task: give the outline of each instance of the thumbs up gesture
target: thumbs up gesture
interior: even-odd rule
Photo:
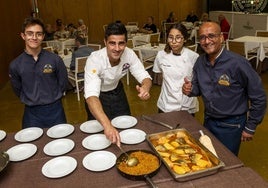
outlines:
[[[182,90],[183,94],[188,95],[191,93],[192,87],[191,81],[190,81],[186,78],[184,78],[184,83],[182,87]]]

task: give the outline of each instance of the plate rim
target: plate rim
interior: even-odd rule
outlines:
[[[117,158],[115,154],[109,151],[101,150],[103,151],[95,151],[88,154],[84,157],[82,161],[82,165],[88,170],[95,172],[99,172],[108,170],[112,168],[116,163],[116,160]],[[89,160],[90,160],[89,158],[93,155],[98,155],[100,153],[106,153],[106,155],[109,155],[110,159],[111,157],[113,161],[114,160],[112,164],[111,164],[107,167],[103,169],[97,170],[98,169],[93,169],[88,165],[84,164]]]
[[[133,116],[129,115],[120,115],[122,116],[118,116],[114,118],[111,120],[111,124],[115,127],[119,129],[127,129],[135,126],[138,122],[137,118]],[[126,127],[119,126],[114,124],[114,120],[115,121],[120,118],[124,118],[122,117],[127,117],[133,120],[133,121],[136,122],[131,125]]]
[[[69,152],[73,149],[75,145],[74,141],[68,138],[62,138],[54,140],[53,140],[49,142],[44,146],[43,151],[46,155],[51,156],[58,156],[63,155]],[[60,141],[69,142],[71,145],[72,146],[62,153],[59,154],[55,154],[48,152],[49,147],[51,147],[51,145],[55,143],[60,142]]]
[[[121,143],[126,144],[133,145],[138,144],[142,142],[146,139],[146,135],[145,131],[144,131],[140,129],[128,129],[121,131],[119,134],[121,138]],[[139,133],[144,134],[144,139],[134,143],[130,142],[127,142],[123,141],[121,134],[124,134],[126,132],[131,132],[129,131],[132,131],[141,132]]]
[[[70,174],[76,169],[78,164],[77,165],[77,161],[74,157],[68,156],[58,156],[60,157],[56,157],[51,159],[45,163],[42,167],[41,171],[43,175],[49,178],[60,178],[66,176]],[[54,163],[59,160],[66,160],[64,161],[69,163],[67,164],[71,164],[73,165],[67,172],[62,175],[63,174],[59,175],[55,176],[56,175],[51,175],[47,174],[47,168],[51,166],[51,163]],[[70,163],[71,162],[73,163]]]
[[[86,137],[82,140],[82,146],[87,149],[90,150],[94,151],[101,150],[108,148],[111,144],[111,143],[106,137],[105,134],[99,133],[100,134],[96,134],[90,135]],[[86,145],[87,140],[93,137],[96,137],[99,136],[106,138],[106,140],[109,141],[109,145],[108,143],[107,146],[101,148],[95,149],[91,147],[88,147],[88,145]]]
[[[14,135],[14,139],[19,142],[30,142],[36,140],[42,136],[44,131],[43,130],[42,128],[38,127],[27,127],[29,128],[22,129],[19,131]],[[22,134],[24,134],[22,133],[30,130],[34,130],[37,134],[37,136],[32,138],[33,139],[24,139],[24,140],[18,137]]]
[[[4,140],[7,135],[6,131],[2,130],[0,130],[0,141]],[[1,136],[2,134],[2,138]]]
[[[83,122],[79,127],[82,132],[87,133],[96,133],[100,132],[104,130],[103,126],[101,125],[99,121],[95,120],[88,120],[90,121]],[[98,122],[102,128],[101,130],[95,131],[85,131],[87,130],[83,128],[85,125],[89,123],[90,122]]]
[[[9,156],[9,160],[13,162],[16,162],[25,160],[33,156],[37,151],[37,146],[35,144],[29,143],[21,143],[23,144],[18,144],[13,146],[9,148],[6,152]],[[23,158],[16,158],[15,156],[15,158],[10,155],[10,152],[17,148],[17,147],[21,147],[22,146],[26,146],[30,148],[31,150],[32,148],[32,152],[27,156]]]
[[[53,138],[62,138],[66,137],[70,135],[74,132],[75,129],[73,125],[66,123],[61,123],[63,124],[58,124],[53,126],[48,129],[46,133],[48,137]],[[70,132],[64,134],[59,136],[52,134],[52,132],[53,130],[58,128],[59,127],[61,126],[65,126],[70,128]]]

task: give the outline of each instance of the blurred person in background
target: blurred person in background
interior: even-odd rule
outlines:
[[[72,24],[68,24],[67,29],[69,33],[69,38],[76,38],[78,35],[78,31],[74,25],[75,24],[70,23]]]
[[[79,19],[78,21],[78,25],[77,30],[79,34],[80,35],[84,37],[88,35],[87,31],[88,33],[88,29],[83,20],[84,19]]]
[[[154,19],[152,16],[149,16],[147,19],[147,23],[143,26],[144,27],[139,30],[139,31],[143,33],[152,34],[150,33],[155,33],[157,32],[157,28],[155,24],[153,23]]]
[[[219,24],[221,29],[221,31],[223,34],[224,40],[228,39],[228,34],[230,29],[230,25],[224,15],[220,14],[218,17]]]
[[[54,40],[54,36],[55,30],[54,32],[53,28],[51,24],[46,24],[45,29],[45,36],[44,41],[47,41]]]
[[[75,40],[75,43],[76,49],[72,54],[72,58],[70,66],[70,70],[69,74],[74,74],[75,66],[75,62],[76,58],[81,57],[89,56],[94,50],[86,45],[86,39],[84,37],[78,36],[77,36]],[[82,91],[84,87],[82,85],[77,88],[75,88],[75,81],[69,79],[69,81],[73,87],[75,92],[77,92]],[[79,76],[80,77],[84,77],[84,73],[80,73]]]

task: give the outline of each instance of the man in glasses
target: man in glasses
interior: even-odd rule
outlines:
[[[22,124],[22,128],[32,127],[34,126],[43,128],[66,122],[64,110],[61,101],[61,99],[68,83],[67,71],[63,61],[59,56],[46,50],[42,49],[41,44],[44,38],[44,25],[42,21],[36,18],[26,18],[22,26],[21,38],[25,41],[25,49],[23,53],[19,55],[16,59],[12,61],[9,68],[9,72],[11,83],[15,93],[25,105],[25,106]]]
[[[126,75],[128,71],[133,75],[140,84],[136,86],[139,99],[146,100],[150,98],[150,94],[149,92],[152,84],[150,76],[137,56],[134,51],[126,47],[127,43],[127,31],[125,27],[122,23],[110,23],[107,27],[104,40],[105,48],[92,52],[87,61],[85,69],[85,87],[84,89],[86,102],[88,106],[88,119],[96,119],[101,123],[104,128],[104,132],[107,138],[113,143],[115,143],[120,146],[120,137],[118,132],[112,125],[110,120],[121,115],[130,115],[130,108],[124,90],[123,85],[120,80],[124,76]]]
[[[241,141],[248,141],[252,140],[258,124],[262,121],[266,108],[266,95],[260,78],[256,72],[251,66],[247,59],[237,54],[226,50],[222,45],[224,38],[219,25],[213,22],[206,22],[201,25],[199,32],[199,38],[200,44],[205,53],[205,54],[199,56],[193,68],[193,78],[191,82],[186,79],[183,88],[184,95],[193,96],[202,96],[205,108],[204,126],[210,130],[224,145],[236,155],[238,155]]]

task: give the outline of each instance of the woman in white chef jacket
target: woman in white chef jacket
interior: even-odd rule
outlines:
[[[157,105],[160,112],[165,112],[178,111],[185,110],[192,114],[196,113],[199,109],[198,101],[196,97],[188,97],[182,93],[182,86],[184,82],[184,78],[191,79],[192,75],[192,69],[196,60],[199,55],[195,52],[183,46],[187,39],[187,30],[184,25],[180,24],[174,24],[170,29],[167,34],[167,42],[164,50],[158,52],[154,64],[153,71],[156,73],[162,73],[163,78],[160,95],[158,99]]]

